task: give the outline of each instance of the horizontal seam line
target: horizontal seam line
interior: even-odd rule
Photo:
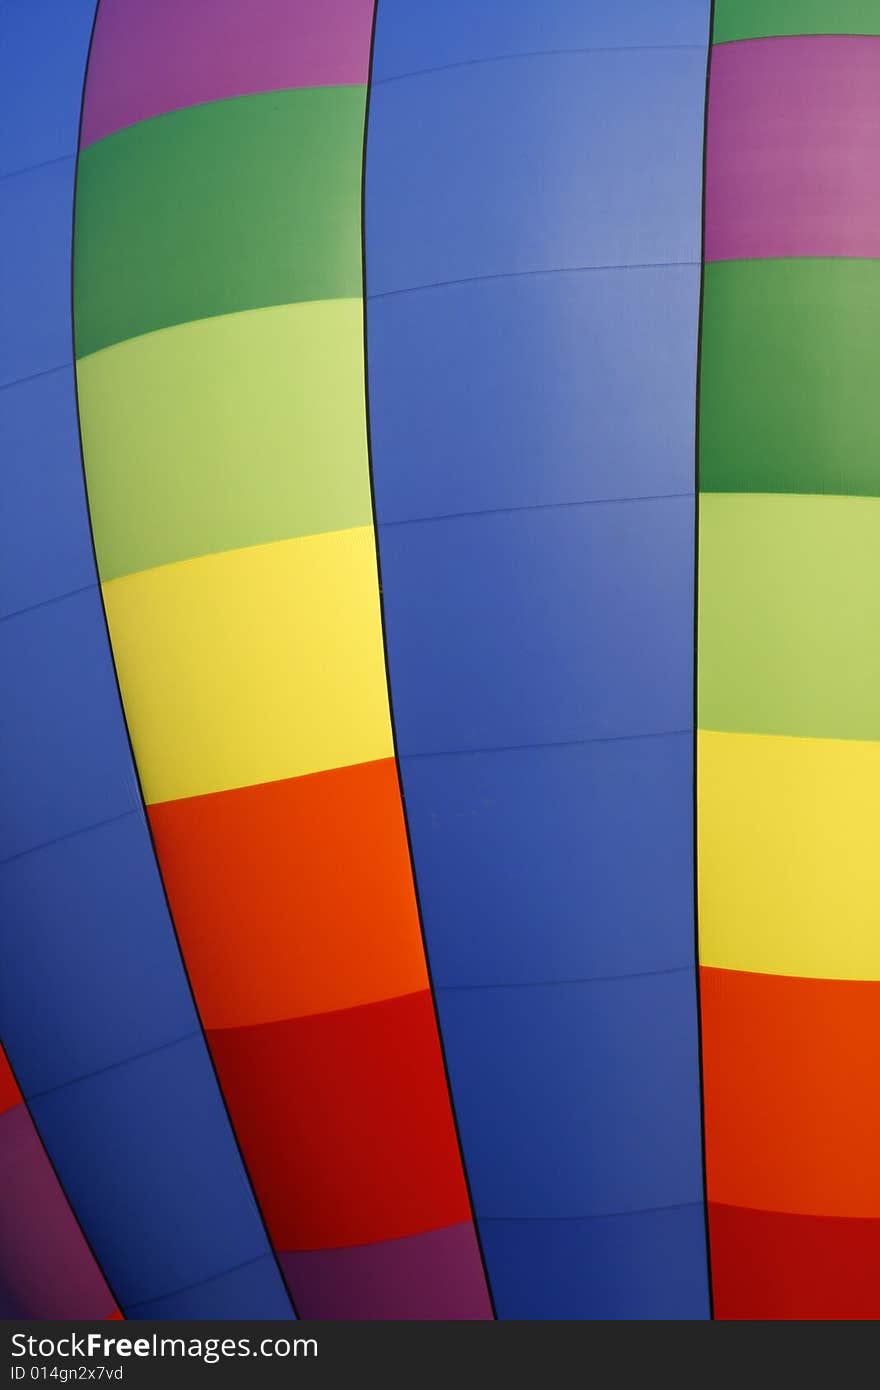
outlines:
[[[742,498],[746,497],[755,499],[767,497],[776,497],[788,499],[806,498],[826,501],[880,501],[880,492],[853,492],[790,490],[751,487],[739,489],[704,487],[701,482],[700,496]]]
[[[197,1028],[166,1042],[88,1072],[76,1076],[58,1084],[40,1091],[29,1092],[26,1097],[28,1102],[38,1100],[78,1085],[83,1082],[119,1069],[179,1045],[194,1038],[202,1037],[202,1030]]]
[[[366,93],[366,79],[352,82],[316,82],[264,88],[256,91],[236,92],[191,102],[164,110],[156,111],[114,127],[99,135],[83,138],[79,152],[81,156],[104,141],[128,133],[137,128],[147,127],[154,122],[180,116],[200,108],[221,106],[229,103],[301,93],[360,89]]]
[[[416,759],[535,750],[543,748],[562,748],[587,746],[598,743],[608,743],[683,736],[693,734],[693,727],[629,734],[597,736],[591,738],[553,741],[542,741],[512,745],[490,746],[480,746],[472,748],[447,749],[423,752],[411,752],[399,751],[401,760]]]
[[[683,973],[694,973],[694,965],[688,965],[636,972],[552,980],[470,984],[445,985],[439,982],[435,984],[435,992],[468,991],[477,991],[501,989],[554,988],[563,986],[622,981],[636,979],[663,977]]]
[[[202,1287],[239,1270],[246,1268],[266,1258],[270,1258],[272,1253],[270,1248],[263,1252],[195,1282],[169,1290],[145,1299],[126,1300],[126,1305],[130,1308],[140,1308],[167,1298]]]
[[[597,506],[685,499],[694,498],[695,494],[692,490],[687,492],[676,492],[630,496],[591,498],[543,503],[524,504],[515,506],[479,509],[383,521],[379,520],[378,529],[416,525],[467,518]]]
[[[14,610],[0,616],[0,623],[38,611],[45,608],[62,602],[67,599],[98,589],[98,582],[96,578],[94,581],[82,586]]]
[[[229,319],[251,316],[304,307],[344,304],[363,306],[363,297],[360,293],[288,300],[198,315],[194,318],[186,319],[137,332],[128,337],[113,340],[101,347],[77,354],[74,366],[89,363],[100,355],[131,345],[133,350],[146,339],[154,338],[158,335],[215,323]]]
[[[514,271],[468,276],[370,293],[366,295],[367,302],[429,290],[478,283],[502,280],[532,278],[546,276],[583,274],[607,271],[640,270],[662,268],[698,267],[702,262],[692,259],[649,262],[615,263],[566,267],[554,267],[522,271]]]
[[[868,32],[834,31],[825,31],[815,32],[811,31],[807,33],[798,32],[775,34],[742,35],[726,39],[712,40],[711,48],[740,43],[763,42],[775,40],[783,40],[791,38],[877,38],[879,34]]]
[[[24,384],[73,367],[73,358],[52,367],[12,380],[0,383],[0,391],[8,390],[16,386]]]
[[[8,864],[74,838],[80,835],[84,835],[109,825],[114,824],[131,816],[137,816],[141,814],[139,807],[132,807],[117,814],[64,833],[51,839],[15,853],[0,860],[0,868]]]
[[[0,182],[17,177],[65,162],[74,162],[77,154],[72,153],[58,156],[0,174]]]
[[[512,62],[542,57],[561,57],[634,52],[650,52],[705,51],[708,44],[687,44],[625,45],[592,46],[534,50],[460,60],[451,63],[415,69],[402,73],[397,73],[381,78],[374,78],[371,84],[373,88],[422,76],[476,66]]]
[[[703,1201],[688,1201],[641,1208],[617,1210],[617,1211],[558,1216],[486,1215],[477,1215],[477,1222],[510,1221],[516,1222],[531,1221],[563,1222],[568,1221],[588,1221],[608,1219],[622,1216],[646,1214],[695,1208],[703,1208]]]

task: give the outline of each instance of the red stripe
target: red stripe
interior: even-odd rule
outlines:
[[[220,1077],[275,1248],[297,1250],[361,1244],[400,1237],[470,1219],[470,1212],[449,1102],[430,993],[422,992],[362,1007],[246,1028],[213,1030],[208,1035]]]
[[[856,1320],[880,1318],[880,1219],[838,1218],[763,1211],[710,1203],[709,1214],[716,1318],[728,1320]]]
[[[21,1102],[22,1096],[4,1051],[0,1047],[0,1115]]]

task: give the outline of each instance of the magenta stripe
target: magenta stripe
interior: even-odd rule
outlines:
[[[708,260],[760,257],[811,256],[880,257],[880,37],[828,35],[751,40],[714,47],[712,58],[707,137],[706,256]]]
[[[115,1311],[115,1303],[89,1249],[49,1163],[25,1106],[21,1103],[0,1115],[0,1316],[27,1319],[104,1319]]]
[[[301,1317],[328,1320],[481,1320],[493,1318],[473,1225],[467,1222],[424,1233],[367,1245],[280,1254],[279,1259]]]
[[[92,49],[83,119],[82,144],[88,144],[124,126],[184,106],[251,93],[296,87],[366,83],[373,0],[101,0]]]

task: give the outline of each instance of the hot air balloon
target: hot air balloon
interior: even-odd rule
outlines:
[[[874,392],[880,24],[866,0],[631,0],[617,8],[581,0],[153,0],[9,0],[2,13],[3,450],[0,1038],[9,1061],[0,1124],[0,1288],[10,1317],[655,1320],[877,1317],[877,1136],[869,1096],[877,1064],[876,821]]]

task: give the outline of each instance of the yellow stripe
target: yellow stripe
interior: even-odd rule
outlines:
[[[366,526],[217,554],[156,568],[105,583],[104,596],[126,711],[147,801],[151,803],[294,776],[392,755],[373,530]]]
[[[701,731],[698,736],[698,825],[700,957],[703,964],[737,970],[844,979],[880,979],[880,743]]]

